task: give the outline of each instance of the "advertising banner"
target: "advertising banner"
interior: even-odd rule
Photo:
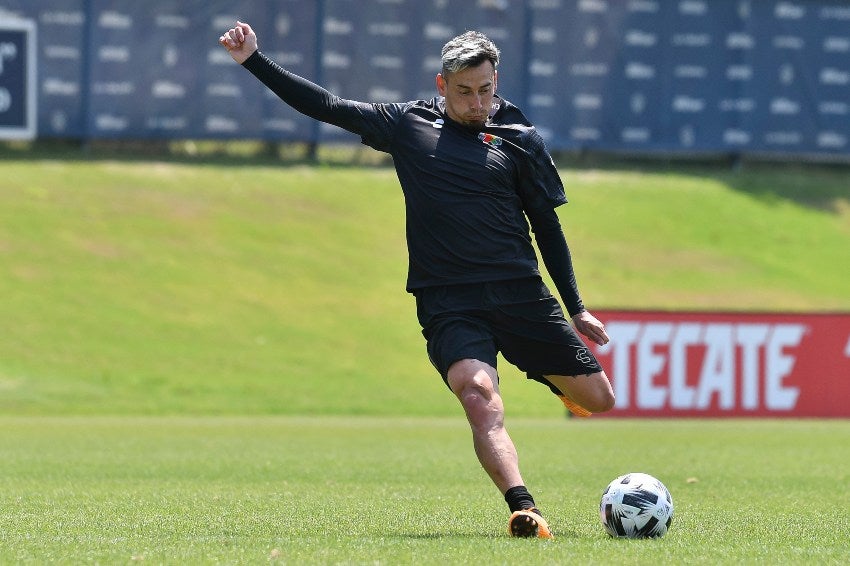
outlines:
[[[26,19],[35,23],[38,38],[32,52],[37,61],[36,84],[33,91],[37,96],[37,137],[80,138],[85,136],[84,116],[85,112],[85,98],[88,93],[88,85],[85,79],[87,60],[85,44],[87,25],[86,1],[80,0],[0,0],[0,22],[17,19]]]
[[[601,311],[594,313],[605,325],[611,341],[603,347],[591,347],[611,379],[616,398],[616,408],[607,415],[633,417],[850,417],[850,314],[747,314]]]
[[[529,40],[526,55],[529,88],[524,103],[531,120],[543,130],[549,146],[558,149],[615,151],[629,153],[734,153],[807,155],[846,155],[850,146],[850,107],[846,99],[850,76],[846,61],[850,48],[850,4],[831,2],[774,0],[650,0],[615,2],[595,0],[549,0],[528,2]]]
[[[36,136],[35,29],[33,22],[20,20],[0,21],[0,139],[30,139]]]
[[[252,139],[311,142],[357,142],[359,138],[332,126],[319,124],[289,108],[237,66],[215,40],[238,19],[251,23],[258,32],[261,49],[286,69],[322,85],[338,96],[368,102],[400,102],[434,97],[441,47],[448,39],[470,28],[487,33],[502,50],[497,92],[522,108],[553,150],[680,154],[776,155],[792,158],[816,156],[845,162],[850,154],[850,67],[850,4],[829,0],[478,0],[149,0],[0,0],[0,22],[25,19],[36,23],[38,34],[38,136],[95,139]]]

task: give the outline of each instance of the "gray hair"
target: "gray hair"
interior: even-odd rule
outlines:
[[[500,53],[495,44],[485,35],[476,31],[468,31],[448,41],[441,50],[443,76],[452,73],[458,72],[470,67],[476,67],[488,59],[493,65],[494,69],[498,65]]]

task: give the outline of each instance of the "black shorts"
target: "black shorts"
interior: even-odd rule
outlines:
[[[542,377],[548,375],[585,375],[600,372],[602,368],[589,348],[581,340],[565,316],[559,303],[539,277],[492,282],[423,288],[415,290],[417,313],[427,345],[428,356],[446,382],[449,366],[462,359],[476,359],[497,368],[497,354],[501,352],[505,359],[527,374],[528,378],[538,381],[550,387],[556,394],[560,392]]]

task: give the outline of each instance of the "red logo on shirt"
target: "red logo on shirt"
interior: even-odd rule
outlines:
[[[498,147],[501,145],[503,140],[499,137],[485,132],[480,132],[477,138],[484,143],[492,146],[493,147]]]

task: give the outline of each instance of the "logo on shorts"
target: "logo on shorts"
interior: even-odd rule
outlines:
[[[587,364],[591,363],[591,357],[588,348],[579,348],[576,353],[576,359],[582,363]]]

